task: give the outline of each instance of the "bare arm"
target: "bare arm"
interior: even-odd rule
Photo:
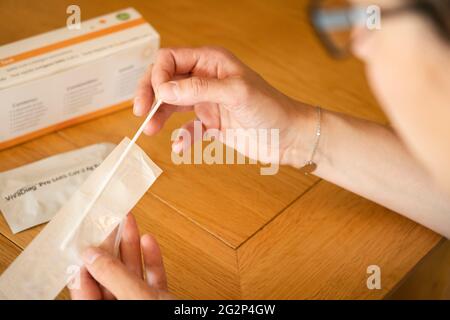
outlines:
[[[368,121],[324,110],[322,114],[322,133],[317,151],[314,160],[317,164],[316,175],[399,213],[445,236],[450,239],[450,197],[442,191],[437,188],[431,177],[410,154],[393,130],[387,127]],[[306,119],[303,115],[295,121],[301,133],[289,157],[293,166],[301,167],[306,159],[295,155],[307,155],[313,145],[314,135],[314,127],[317,122],[317,115],[310,111]]]
[[[200,48],[167,48],[160,51],[154,64],[143,78],[139,86],[135,102],[135,113],[141,116],[148,113],[156,91],[164,103],[144,132],[150,135],[157,133],[173,112],[192,110],[207,130],[278,128],[280,133],[280,162],[300,168],[308,159],[313,145],[317,116],[314,108],[291,99],[271,86],[252,70],[227,51],[219,48],[204,47]],[[374,123],[324,110],[321,138],[315,160],[319,166],[314,174],[391,209],[450,238],[450,198],[436,187],[430,176],[408,152],[400,140],[391,129]],[[173,141],[173,152],[180,152],[181,148],[189,148],[191,141]],[[192,123],[188,122],[182,128],[192,129]],[[237,150],[247,150],[243,147]]]

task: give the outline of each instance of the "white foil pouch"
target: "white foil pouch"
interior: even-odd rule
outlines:
[[[134,145],[103,190],[96,199],[99,189],[130,142],[126,137],[111,153],[105,160],[87,179],[49,223],[16,259],[0,277],[0,297],[7,299],[54,299],[58,294],[74,277],[74,271],[78,270],[82,265],[80,253],[89,246],[100,246],[135,205],[162,172],[138,146]]]
[[[57,155],[8,171],[0,173],[0,209],[13,233],[19,232],[32,227],[49,221],[68,200],[93,171],[98,167],[116,145],[109,143],[101,143]]]

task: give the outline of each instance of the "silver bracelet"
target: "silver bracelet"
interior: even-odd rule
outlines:
[[[306,161],[305,165],[300,169],[307,175],[315,171],[317,167],[317,165],[314,161],[314,157],[318,147],[321,134],[321,133],[322,111],[320,107],[316,107],[317,111],[318,120],[316,130],[316,137],[311,154],[309,161]]]

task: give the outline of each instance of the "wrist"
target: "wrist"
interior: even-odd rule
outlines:
[[[310,159],[312,153],[317,140],[317,130],[319,118],[318,117],[317,108],[297,101],[292,110],[291,122],[285,135],[287,143],[281,155],[281,165],[289,165],[297,168],[301,168],[310,160],[317,162],[320,155],[319,149],[315,151],[314,159]]]

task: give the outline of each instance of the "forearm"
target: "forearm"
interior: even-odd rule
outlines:
[[[409,218],[445,236],[450,239],[450,198],[437,188],[428,174],[410,154],[393,130],[384,126],[371,122],[324,110],[323,109],[320,141],[314,159],[317,164],[317,168],[314,174],[322,178],[380,204]],[[303,166],[314,144],[317,116],[311,109],[306,117],[308,124],[299,118],[297,122],[300,135],[296,145],[296,156],[291,158],[291,165],[298,167]]]

